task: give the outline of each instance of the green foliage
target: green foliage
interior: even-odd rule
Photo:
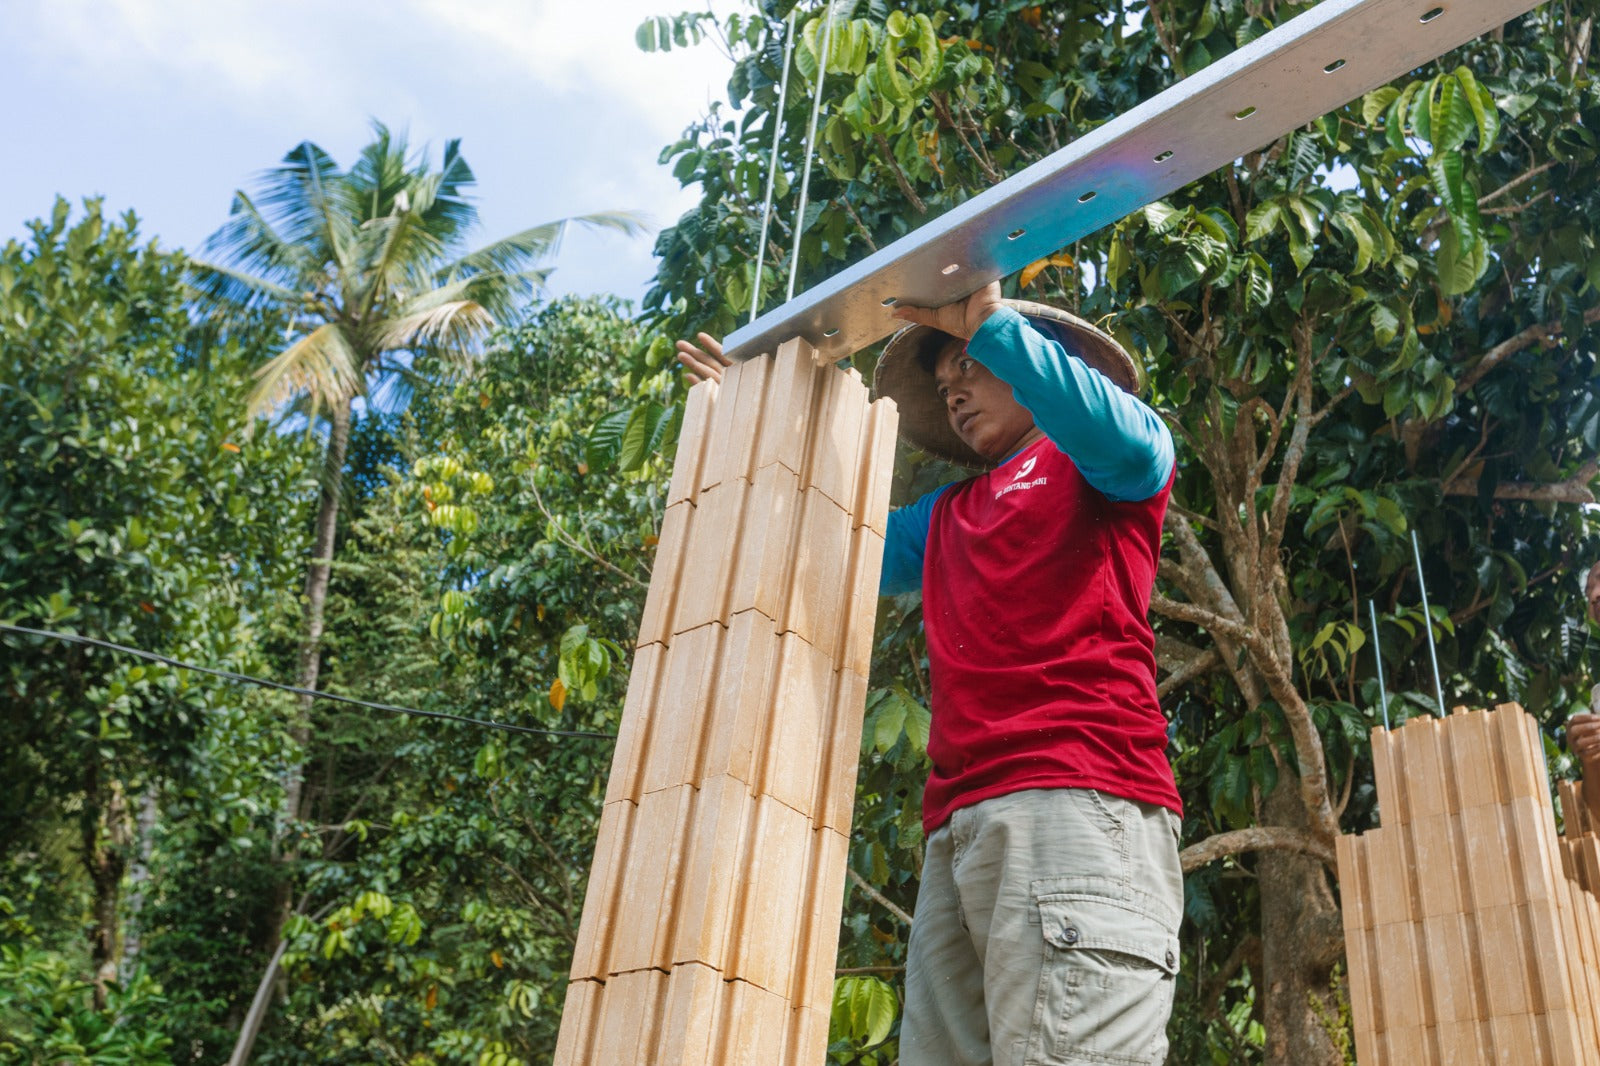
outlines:
[[[1162,595],[1199,604],[1216,588],[1281,649],[1290,689],[1270,694],[1242,650],[1191,624],[1161,620],[1164,668],[1214,648],[1222,663],[1174,689],[1163,702],[1177,724],[1171,750],[1188,811],[1185,841],[1263,821],[1266,799],[1299,789],[1292,721],[1310,723],[1345,827],[1366,827],[1374,816],[1365,735],[1381,721],[1366,601],[1375,600],[1394,720],[1433,705],[1409,535],[1420,535],[1448,698],[1482,705],[1515,695],[1551,729],[1581,702],[1586,636],[1574,581],[1554,581],[1596,555],[1593,521],[1566,501],[1585,499],[1600,446],[1594,323],[1600,318],[1592,227],[1600,192],[1587,178],[1600,102],[1583,62],[1585,12],[1539,11],[1303,128],[1030,267],[1007,293],[1055,301],[1109,328],[1144,364],[1151,398],[1179,438],[1174,500],[1199,551],[1185,556],[1174,538],[1164,551]],[[743,320],[762,259],[759,302],[769,305],[787,282],[785,249],[798,231],[802,291],[1263,33],[1299,9],[1187,0],[1152,10],[1085,5],[841,4],[826,58],[816,17],[800,14],[797,77],[778,99],[786,4],[771,6],[761,39],[723,34],[737,64],[729,89],[742,114],[713,113],[662,154],[703,195],[657,242],[661,265],[645,319],[665,337],[725,333]],[[1261,1019],[1296,1010],[1257,988],[1260,963],[1215,972],[1258,933],[1258,916],[1275,904],[1272,859],[1243,855],[1189,877],[1185,964],[1173,1032],[1173,1061],[1261,1061]],[[854,870],[903,906],[915,897],[922,751],[908,701],[927,702],[926,663],[916,606],[891,602],[881,609],[851,858]],[[780,146],[773,244],[755,248],[773,123],[804,130],[813,88],[825,72],[823,119],[806,218],[792,217],[804,147],[795,132]],[[851,899],[840,965],[894,965],[904,960],[904,930],[891,915]],[[913,455],[896,473],[895,499],[906,502],[952,474]],[[665,344],[635,350],[640,376],[669,364]],[[1294,945],[1266,945],[1287,961]],[[853,361],[870,372],[875,351]]]

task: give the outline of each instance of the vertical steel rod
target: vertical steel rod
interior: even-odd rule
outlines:
[[[1378,681],[1380,688],[1380,703],[1385,729],[1390,729],[1389,718],[1387,708],[1386,688],[1384,679],[1379,630],[1375,601],[1369,600],[1369,608]]]
[[[783,64],[778,93],[772,145],[763,208],[761,233],[756,252],[749,322],[753,322],[759,314],[762,274],[772,212],[781,138],[784,126],[783,114],[791,65],[796,27],[794,13],[792,9],[787,20]]]
[[[1420,551],[1420,545],[1414,528],[1411,535],[1418,579],[1425,619],[1425,624],[1438,706],[1441,718],[1446,715],[1432,626],[1431,612],[1428,601]]]
[[[833,0],[829,0],[824,7],[824,23],[822,43],[818,59],[817,82],[808,130],[804,146],[805,158],[797,212],[794,225],[793,244],[786,299],[793,300],[798,272],[800,251],[816,135],[833,27]]]

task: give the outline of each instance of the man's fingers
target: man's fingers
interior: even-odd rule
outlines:
[[[724,366],[730,366],[732,361],[723,355],[723,347],[721,341],[704,332],[697,333],[697,338],[701,350]],[[680,342],[680,347],[686,342]]]

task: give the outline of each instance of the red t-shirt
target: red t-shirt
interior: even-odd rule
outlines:
[[[924,829],[931,833],[956,809],[999,795],[1035,788],[1090,788],[1183,812],[1166,752],[1168,726],[1157,702],[1152,631],[1147,617],[1172,479],[1153,498],[1115,503],[1090,485],[1067,456],[1045,437],[992,470],[953,487],[938,498],[932,511],[922,578],[924,615],[932,675],[931,773],[924,797]]]

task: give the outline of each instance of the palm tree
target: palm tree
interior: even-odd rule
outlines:
[[[640,217],[623,211],[588,215],[538,225],[471,251],[465,243],[479,216],[466,192],[476,181],[455,140],[446,143],[441,166],[433,171],[425,151],[413,154],[405,138],[374,122],[374,137],[348,171],[316,144],[303,141],[262,177],[258,197],[236,191],[228,220],[207,242],[204,259],[191,259],[190,281],[199,311],[222,321],[243,321],[263,309],[274,309],[289,319],[286,348],[261,367],[247,406],[252,417],[291,407],[327,429],[312,557],[307,567],[296,685],[310,690],[318,681],[324,609],[339,517],[340,495],[355,399],[383,388],[404,397],[419,380],[461,371],[471,364],[489,330],[544,284],[562,236],[572,222],[634,234],[643,231]],[[275,957],[244,1027],[232,1061],[246,1060],[276,967]],[[303,768],[296,766],[285,785],[284,826],[304,815]],[[303,752],[309,740],[309,699],[303,696],[295,735]],[[288,917],[285,896],[277,920]]]

